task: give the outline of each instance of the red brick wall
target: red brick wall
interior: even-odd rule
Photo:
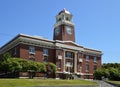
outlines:
[[[58,40],[67,41],[71,41],[75,42],[75,36],[74,27],[72,27],[72,34],[71,35],[67,34],[66,30],[65,25],[60,25],[60,34],[57,36],[55,36],[55,30],[54,28],[54,33],[53,40]]]
[[[56,61],[57,70],[60,72],[62,72],[64,68],[63,69],[64,65],[64,54],[63,50],[61,50],[60,55],[62,56],[61,63],[61,68],[58,69],[58,49],[55,50],[56,52],[55,51],[56,57],[55,61],[56,59],[55,63]]]
[[[29,58],[29,46],[28,45],[20,44],[20,58],[22,58],[28,60]]]
[[[32,45],[35,47],[35,54],[31,54],[33,55],[29,54],[29,46],[32,46],[30,45],[21,44],[20,47],[20,58],[23,58],[28,60],[28,59],[32,57],[33,58],[35,58],[35,61],[43,62],[43,47],[40,47]],[[55,63],[55,50],[53,49],[48,48],[48,62],[51,62]]]
[[[87,73],[90,74],[88,73],[93,74],[94,72],[94,65],[98,66],[96,67],[99,68],[101,67],[101,57],[97,57],[97,62],[95,64],[94,60],[94,56],[90,56],[89,54],[90,58],[89,56],[90,60],[88,61],[86,61],[86,55],[84,54],[83,58],[82,67],[82,71],[83,73]],[[85,67],[87,63],[89,66],[89,71],[87,72],[85,71]],[[89,78],[93,78],[93,76],[89,76]],[[84,77],[85,79],[85,76]]]

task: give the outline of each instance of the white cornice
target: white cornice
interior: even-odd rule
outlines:
[[[58,43],[56,43],[55,46],[68,49],[76,50],[80,51],[84,51],[85,50],[81,47],[72,46],[64,44]]]
[[[38,46],[43,47],[53,48],[60,47],[64,49],[72,50],[78,52],[76,51],[81,51],[85,53],[85,54],[92,55],[101,56],[102,54],[102,52],[97,50],[85,48],[84,47],[79,45],[74,42],[70,41],[57,41],[59,40],[55,41],[49,40],[44,38],[33,36],[22,34],[20,34],[18,35],[2,47],[1,46],[0,53],[1,54],[7,51],[11,48],[12,48],[18,44],[20,43],[24,43],[25,44]],[[77,46],[68,45],[65,43],[73,43],[71,44],[75,45]]]
[[[0,50],[0,54],[1,54],[5,52],[19,44],[20,40],[19,38],[18,38],[14,40],[9,43],[8,43],[1,48]]]
[[[53,44],[54,41],[47,40],[47,41],[44,39],[40,40],[40,38],[36,39],[32,37],[31,39],[29,36],[25,35],[21,34],[23,35],[19,34],[21,35],[17,35],[19,36],[13,39],[2,47],[0,50],[0,54],[1,54],[7,51],[12,48],[21,43],[23,44],[27,44],[37,46],[45,47],[50,48],[54,48],[54,42]],[[28,37],[23,37],[26,36]]]
[[[79,45],[74,42],[70,41],[62,41],[56,40],[56,44],[54,44],[58,47],[60,47],[64,49],[64,48],[67,49],[78,51],[81,51],[85,53],[86,54],[96,56],[101,56],[102,54],[102,52],[98,50],[90,49],[84,48],[84,47]],[[68,43],[67,42],[75,44],[76,46],[67,45],[64,43]]]
[[[63,24],[67,25],[74,26],[74,23],[73,23],[69,21],[64,20],[60,21],[56,23],[55,22],[54,28],[55,28]]]
[[[55,42],[66,43],[71,43],[77,46],[80,46],[80,45],[72,41],[65,41],[55,40]],[[82,47],[83,46],[81,46],[81,47]]]
[[[25,34],[18,34],[25,37],[27,37],[37,39],[44,40],[48,41],[53,42],[53,40],[50,40],[46,38],[39,36],[35,35],[33,36]]]
[[[102,52],[98,50],[88,49],[85,48],[84,50],[85,54],[97,56],[101,56],[103,53]]]
[[[48,41],[34,39],[25,37],[19,37],[22,42],[24,42],[34,44],[41,44],[45,45],[54,46],[54,43],[52,42],[46,42]]]

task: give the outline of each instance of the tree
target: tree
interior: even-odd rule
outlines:
[[[35,72],[45,72],[46,70],[45,65],[42,63],[29,61],[19,58],[9,58],[1,62],[0,66],[0,70],[4,71],[8,71],[12,72],[17,71],[24,71],[33,70]]]
[[[10,56],[9,52],[7,52],[3,54],[2,61],[7,60],[9,58],[11,58],[11,54]]]
[[[106,63],[108,64],[104,63],[102,66],[102,68],[111,68],[109,67],[119,68],[120,67],[120,63]]]
[[[47,62],[49,63],[44,63],[46,66],[46,71],[47,77],[51,76],[49,77],[54,77],[54,76],[56,72],[56,65],[53,63]]]
[[[17,58],[16,59],[18,62],[22,67],[23,68],[19,71],[23,72],[27,72],[29,69],[29,63],[30,65],[29,61],[25,60],[26,59]]]
[[[104,76],[104,77],[109,79],[112,80],[120,80],[120,64],[118,63],[110,63],[106,64],[103,64],[101,69],[97,69],[94,73],[94,77],[97,79],[101,79],[102,76]]]
[[[49,63],[51,68],[51,72],[55,74],[56,72],[56,65],[53,63]]]
[[[95,79],[99,79],[100,80],[103,78],[101,77],[108,78],[109,77],[109,73],[107,69],[101,68],[103,69],[97,69],[94,73],[94,75]]]
[[[110,74],[109,79],[112,80],[120,80],[120,73],[118,68],[112,68],[114,67],[110,68],[109,67],[109,72]]]
[[[7,52],[5,55],[4,53],[3,59],[4,60],[0,61],[0,71],[2,71],[6,73],[7,72],[30,72],[31,75],[33,75],[33,73],[38,72],[45,73],[46,71],[46,73],[50,72],[51,75],[52,73],[52,75],[56,73],[56,65],[52,63],[43,63],[30,61],[20,58],[11,58],[11,57]],[[46,66],[49,65],[49,70],[48,70]]]
[[[9,58],[1,62],[0,69],[1,71],[12,72],[19,71],[23,68],[22,67],[18,62],[16,59],[17,58]]]
[[[29,78],[33,78],[34,73],[37,72],[43,72],[41,73],[46,72],[46,68],[45,64],[38,62],[29,61],[29,69],[28,70],[29,74]]]
[[[33,70],[35,72],[45,72],[46,71],[46,67],[45,64],[39,62],[35,62],[29,61],[29,70]]]

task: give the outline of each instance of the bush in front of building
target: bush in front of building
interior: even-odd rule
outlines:
[[[46,70],[45,74],[46,74],[48,78],[55,77],[56,69],[56,65],[54,63],[48,62],[44,62],[45,66],[46,66]]]
[[[11,72],[22,71],[23,72],[24,70],[24,72],[29,70],[33,70],[35,72],[46,72],[46,68],[44,64],[39,62],[35,62],[29,61],[19,58],[8,58],[7,60],[1,61],[0,66],[0,70],[3,71]]]
[[[47,62],[49,63],[45,62],[47,63],[36,62],[34,61],[30,61],[20,58],[15,58],[11,57],[9,53],[5,53],[5,55],[4,53],[1,61],[0,59],[0,73],[4,74],[7,73],[22,72],[29,72],[30,74],[33,73],[38,72],[46,74],[49,76],[54,77],[56,72],[56,65],[53,63]]]

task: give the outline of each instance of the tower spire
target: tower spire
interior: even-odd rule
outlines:
[[[59,14],[60,15],[61,13],[72,14],[67,10],[65,9],[67,8],[62,8],[64,9],[60,11]]]
[[[74,23],[72,21],[72,16],[70,12],[64,8],[64,9],[60,11],[56,17],[56,22],[54,26],[54,35],[53,39],[56,40],[67,41],[71,41],[75,42],[74,26]]]

